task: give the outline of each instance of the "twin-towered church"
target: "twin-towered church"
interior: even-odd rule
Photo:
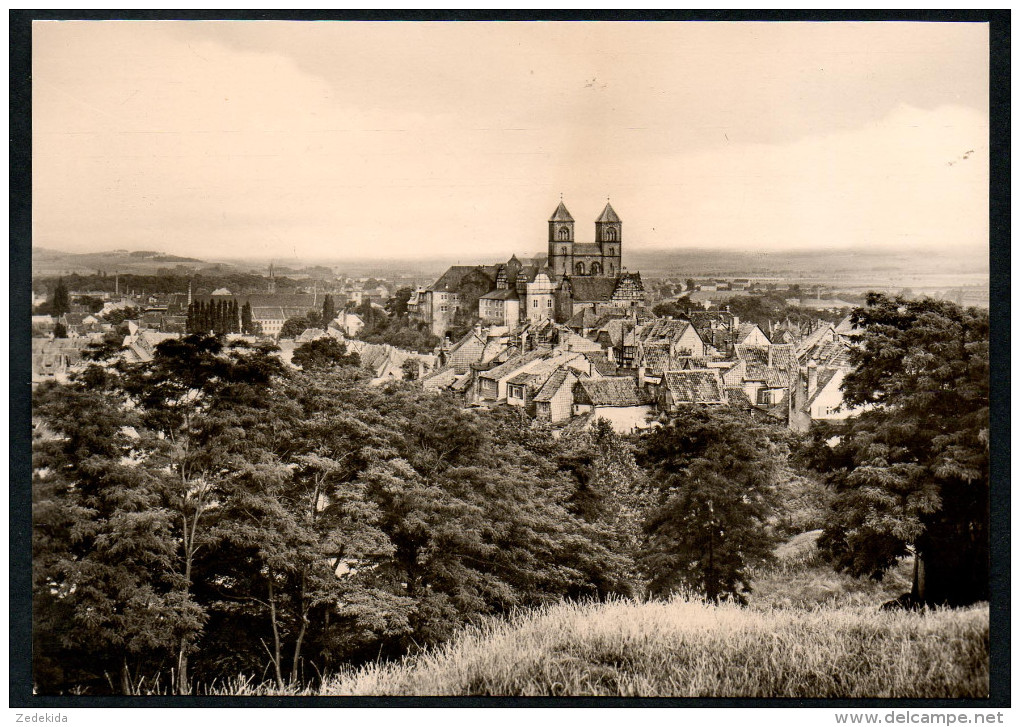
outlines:
[[[549,221],[548,265],[557,276],[598,276],[615,277],[622,272],[622,221],[608,202],[595,222],[595,243],[575,243],[574,220],[561,200]]]
[[[548,255],[521,260],[514,256],[505,263],[493,265],[453,266],[429,287],[416,291],[409,303],[409,311],[430,325],[432,332],[439,336],[475,317],[488,324],[503,325],[514,328],[523,323],[550,320],[563,323],[586,308],[598,313],[643,305],[645,298],[640,273],[627,273],[622,266],[622,221],[608,202],[595,222],[595,242],[575,241],[575,220],[561,200],[548,222]]]

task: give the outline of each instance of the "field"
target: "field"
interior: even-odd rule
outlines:
[[[882,582],[856,580],[830,571],[813,550],[817,531],[796,536],[778,550],[778,565],[759,575],[749,605],[711,604],[680,596],[666,602],[617,601],[603,604],[560,604],[469,627],[448,644],[395,663],[373,664],[331,676],[318,690],[301,692],[326,696],[371,695],[462,696],[466,695],[855,698],[875,697],[916,698],[984,697],[989,691],[989,620],[987,604],[957,610],[881,611],[878,606],[909,588],[910,563],[904,562]],[[294,694],[239,680],[214,692],[245,695]]]

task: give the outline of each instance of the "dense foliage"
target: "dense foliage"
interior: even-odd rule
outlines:
[[[768,525],[779,505],[776,486],[780,472],[782,435],[769,425],[740,410],[708,410],[691,407],[679,413],[668,425],[653,430],[643,441],[639,460],[650,469],[647,488],[650,492],[649,506],[643,525],[646,540],[638,559],[653,594],[661,595],[684,590],[701,594],[715,602],[726,596],[742,602],[750,586],[749,569],[770,559],[777,537]]]
[[[571,597],[601,596],[630,590],[629,560],[614,547],[620,538],[610,508],[578,493],[593,486],[606,466],[584,441],[572,444],[577,467],[560,466],[547,433],[533,432],[516,412],[481,414],[464,411],[455,401],[399,383],[384,389],[367,387],[353,360],[307,345],[301,371],[286,370],[270,346],[224,345],[216,337],[192,336],[159,344],[152,363],[92,365],[67,384],[41,385],[35,396],[34,560],[37,688],[46,694],[71,689],[131,693],[158,683],[179,693],[241,673],[271,675],[279,684],[312,681],[341,664],[405,652],[447,637],[460,624],[479,616]]]
[[[389,315],[367,302],[358,307],[356,311],[365,323],[364,328],[357,334],[357,338],[370,343],[391,345],[397,348],[424,354],[432,353],[441,340],[431,333],[426,323],[410,319],[406,312],[406,298],[401,305],[402,292],[398,290],[398,296],[392,307],[396,313]],[[404,289],[409,297],[409,289]]]
[[[815,445],[815,463],[836,489],[831,518],[819,544],[837,567],[853,574],[879,577],[899,558],[912,551],[918,554],[913,595],[920,602],[961,604],[988,598],[989,574],[989,312],[929,299],[912,301],[870,293],[867,307],[855,310],[852,321],[864,331],[852,356],[856,369],[844,381],[846,404],[868,408],[850,420],[834,447]]]

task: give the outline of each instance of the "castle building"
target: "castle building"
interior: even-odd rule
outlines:
[[[415,292],[410,310],[437,335],[442,336],[453,327],[475,317],[486,323],[514,328],[523,323],[551,320],[561,323],[587,308],[599,314],[605,310],[643,306],[645,295],[640,273],[627,273],[622,266],[622,220],[608,202],[595,222],[595,242],[575,241],[575,221],[561,200],[548,222],[547,256],[521,260],[514,256],[505,263],[493,265],[453,266],[430,286]]]

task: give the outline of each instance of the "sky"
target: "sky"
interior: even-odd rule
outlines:
[[[546,251],[548,219],[562,197],[575,219],[577,241],[594,240],[594,222],[608,198],[623,221],[623,249],[698,248],[726,250],[895,249],[988,253],[988,27],[979,23],[340,22],[58,21],[33,24],[33,246],[77,252],[148,249],[209,259],[303,260],[453,257],[480,262]]]

